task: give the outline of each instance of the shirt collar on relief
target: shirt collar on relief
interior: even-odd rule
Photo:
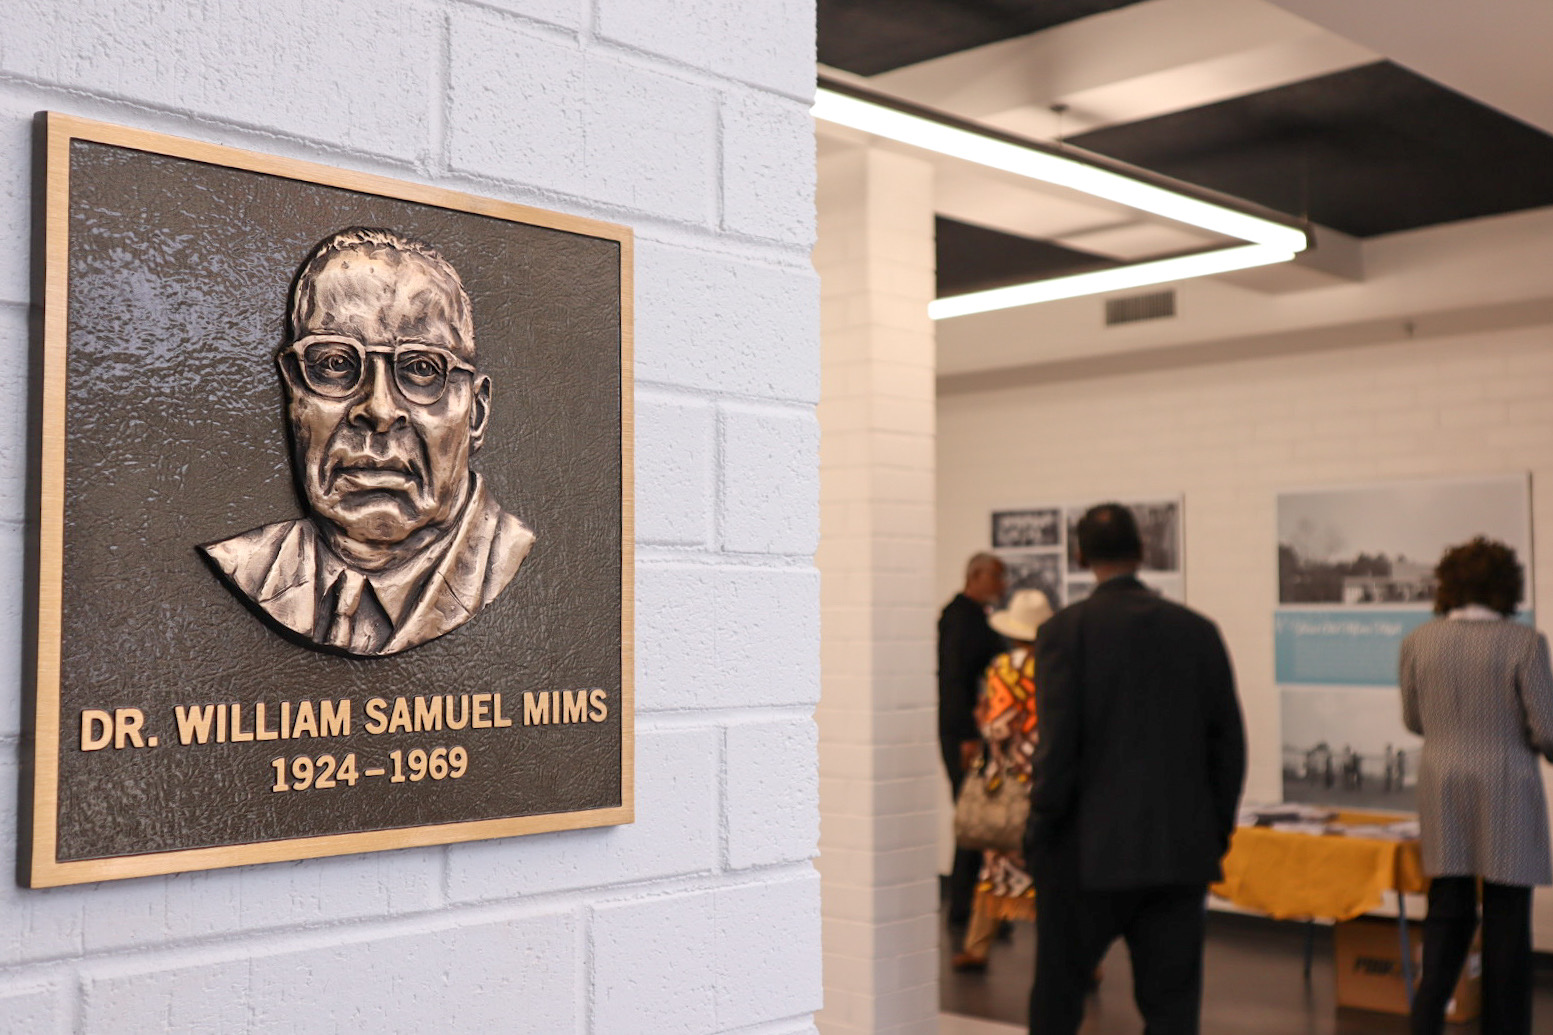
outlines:
[[[1478,603],[1473,603],[1451,610],[1446,616],[1449,620],[1462,621],[1490,621],[1503,619],[1505,616],[1494,610]]]
[[[453,526],[433,548],[421,551],[403,564],[385,571],[360,573],[396,631],[402,626],[408,609],[421,594],[434,569],[442,561],[458,538],[457,531],[471,521],[478,509],[473,505],[477,493],[472,490]],[[331,550],[321,536],[315,536],[320,574],[318,581],[320,600],[348,565]]]

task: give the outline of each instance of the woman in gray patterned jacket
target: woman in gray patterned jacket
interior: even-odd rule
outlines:
[[[1512,618],[1522,597],[1524,574],[1512,548],[1480,538],[1447,551],[1438,566],[1435,611],[1441,617],[1416,629],[1403,643],[1399,663],[1405,725],[1425,738],[1418,787],[1424,870],[1432,878],[1424,934],[1424,964],[1410,1019],[1413,1035],[1443,1032],[1444,1015],[1477,925],[1478,881],[1482,882],[1483,954],[1483,1032],[1499,1035],[1529,1035],[1532,1029],[1531,889],[1553,883],[1547,808],[1537,761],[1539,755],[1553,759],[1553,680],[1546,637]]]

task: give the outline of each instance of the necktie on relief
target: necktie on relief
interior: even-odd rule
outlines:
[[[351,569],[346,569],[335,583],[334,590],[335,605],[326,640],[328,645],[343,649],[350,649],[354,629],[354,618],[360,603],[365,580],[361,574]]]

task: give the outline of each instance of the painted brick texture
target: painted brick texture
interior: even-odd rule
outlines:
[[[808,1033],[821,998],[815,705],[819,695],[818,477],[819,291],[809,254],[813,241],[813,1],[655,0],[243,0],[198,6],[150,0],[18,0],[0,12],[0,287],[0,389],[26,394],[33,112],[46,109],[437,185],[631,225],[637,230],[635,321],[637,396],[637,823],[620,827],[38,891],[0,886],[0,1032],[295,1032]],[[0,678],[0,842],[16,841],[26,437],[15,422],[0,437],[0,645],[9,662]]]
[[[317,5],[302,0],[193,6],[151,2],[125,3],[103,0],[61,4],[45,0],[23,0],[7,8],[0,74],[57,89],[60,102],[72,91],[314,141],[322,146],[411,160],[429,147],[435,88],[427,52],[442,49],[434,11],[407,0]]]
[[[812,722],[790,721],[777,723],[754,723],[731,726],[726,733],[728,822],[728,860],[732,867],[741,868],[782,862],[801,855],[817,842],[819,774],[794,780],[798,760],[816,757],[817,731]]]
[[[83,977],[82,1020],[87,1031],[196,1033],[256,1031],[400,1031],[436,1029],[471,1032],[509,1030],[515,1018],[523,1031],[575,1031],[584,1004],[578,1000],[574,978],[579,950],[572,915],[472,920],[449,917],[445,926],[357,941],[340,931],[285,940],[261,948],[244,946],[234,959],[214,960],[204,953],[184,962],[145,968],[115,960],[88,967]]]
[[[749,705],[812,707],[819,697],[819,667],[816,653],[803,644],[818,637],[819,578],[811,569],[750,565],[715,569],[698,564],[662,563],[638,568],[638,708],[645,711]],[[768,635],[773,628],[791,629],[794,641]]]
[[[935,1032],[938,1022],[936,885],[932,793],[941,779],[934,726],[932,557],[933,541],[934,331],[926,312],[933,295],[932,168],[920,160],[875,149],[835,149],[821,162],[820,236],[814,259],[822,277],[823,367],[820,566],[822,571],[823,703],[818,710],[821,786],[825,1009],[817,1021],[826,1035]]]
[[[811,4],[800,0],[778,0],[757,4],[731,4],[718,0],[684,0],[674,3],[644,4],[631,0],[600,0],[598,30],[603,39],[660,55],[794,97],[807,97],[813,86],[813,68],[794,64],[793,53],[813,54],[815,22]]]

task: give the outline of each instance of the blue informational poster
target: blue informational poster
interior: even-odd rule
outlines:
[[[1279,610],[1275,617],[1276,682],[1280,684],[1396,687],[1399,645],[1408,633],[1434,616],[1427,610],[1377,610],[1357,613],[1353,610]]]
[[[1276,682],[1281,685],[1307,685],[1397,688],[1399,651],[1403,639],[1414,629],[1434,617],[1432,610],[1380,610],[1360,612],[1353,610],[1279,610],[1275,616],[1275,650]],[[1535,626],[1533,612],[1521,611],[1515,620]]]

